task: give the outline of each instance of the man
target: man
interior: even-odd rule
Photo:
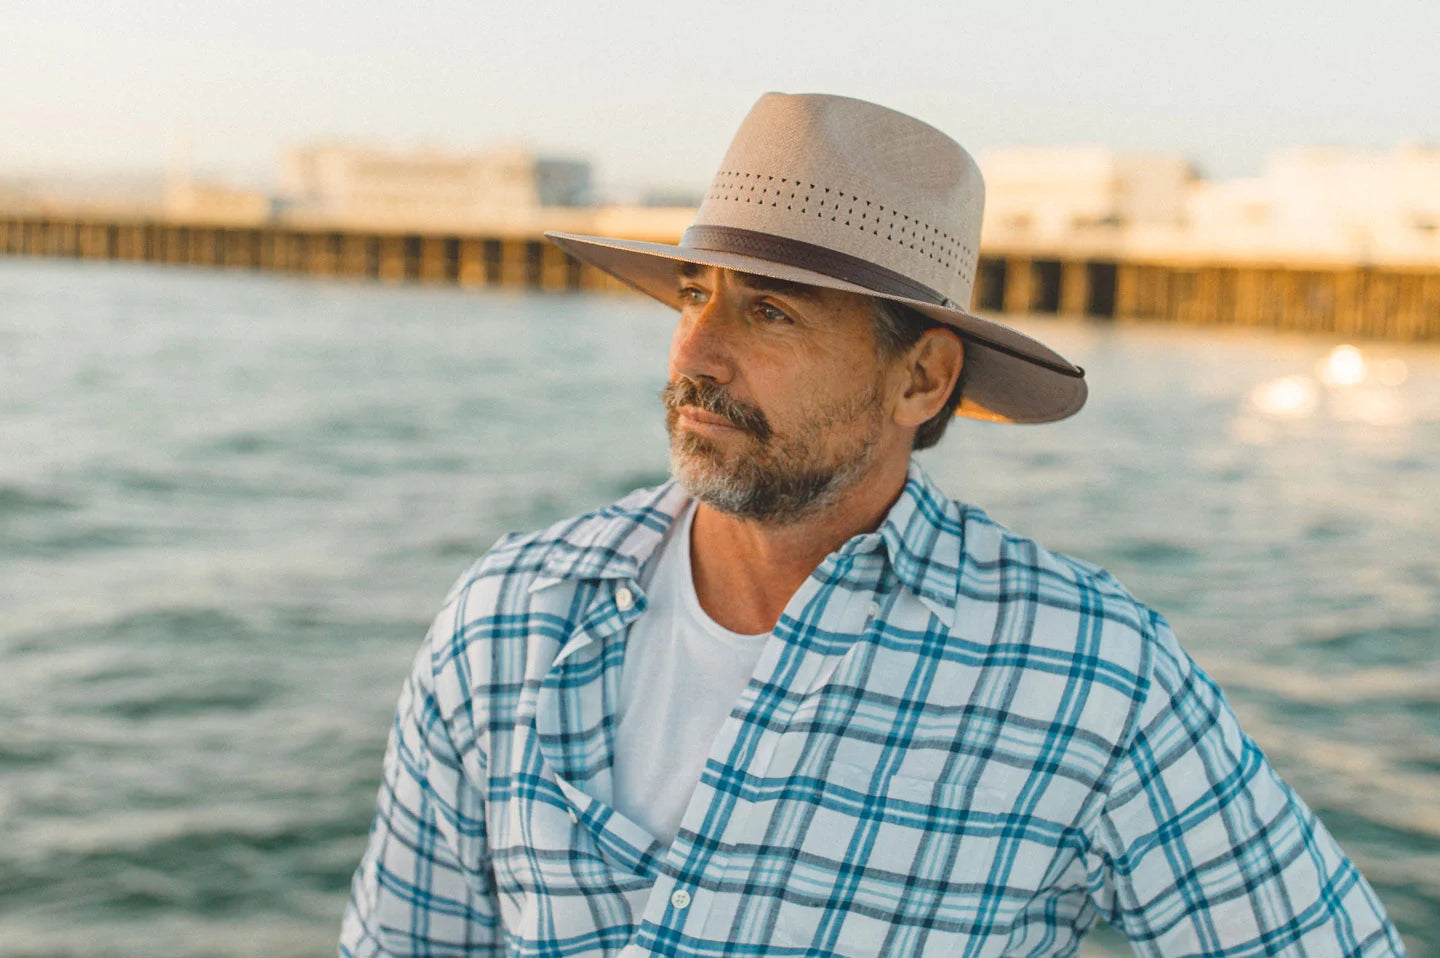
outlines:
[[[1019,332],[969,314],[984,193],[974,161],[944,134],[901,114],[845,97],[769,95],[744,120],[693,226],[678,246],[554,234],[561,247],[679,309],[664,397],[675,481],[539,533],[504,538],[458,582],[428,635],[400,701],[369,845],[355,878],[341,943],[342,954],[691,955],[1069,955],[1100,916],[1148,955],[1399,955],[1403,947],[1369,887],[1310,811],[1277,777],[1161,619],[1097,567],[1049,552],[942,495],[909,456],[939,438],[952,415],[1042,423],[1075,413],[1087,396],[1082,371]]]

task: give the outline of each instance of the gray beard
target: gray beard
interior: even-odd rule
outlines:
[[[750,443],[758,448],[733,454],[734,461],[728,461],[718,446],[704,437],[675,429],[675,412],[666,415],[670,439],[670,470],[682,487],[696,500],[735,518],[779,525],[792,524],[822,513],[862,479],[874,460],[875,448],[880,430],[878,400],[873,387],[821,420],[810,424],[797,436],[783,439],[775,437],[763,442],[751,435]],[[826,429],[862,416],[870,418],[870,428],[854,442],[836,452],[831,462],[817,463],[815,450]]]

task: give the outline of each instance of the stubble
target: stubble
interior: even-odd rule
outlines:
[[[670,442],[670,472],[694,498],[736,518],[775,524],[791,524],[821,513],[863,478],[873,461],[882,425],[882,413],[877,383],[836,403],[808,410],[793,429],[777,435],[762,411],[754,405],[733,399],[720,385],[681,376],[661,390]],[[724,418],[739,430],[734,442],[722,443],[677,427],[678,411],[687,405]],[[864,425],[858,432],[833,449],[826,440],[834,430],[852,427],[858,420]]]

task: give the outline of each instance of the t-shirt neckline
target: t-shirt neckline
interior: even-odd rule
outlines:
[[[752,647],[757,643],[769,638],[772,632],[750,634],[735,632],[717,623],[701,606],[695,586],[691,556],[692,530],[694,518],[697,510],[697,501],[691,500],[681,517],[676,544],[681,574],[679,585],[686,611],[711,636],[730,645]]]

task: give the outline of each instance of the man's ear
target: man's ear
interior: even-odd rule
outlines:
[[[903,357],[905,381],[905,388],[894,410],[894,421],[901,426],[918,427],[939,413],[954,387],[964,362],[964,345],[957,333],[945,327],[928,328]]]

